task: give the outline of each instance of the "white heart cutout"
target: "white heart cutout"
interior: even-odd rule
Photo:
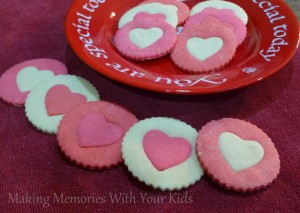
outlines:
[[[54,74],[52,71],[46,70],[38,70],[37,68],[33,67],[25,67],[18,73],[16,79],[17,85],[20,91],[23,92],[27,92],[34,88],[37,85],[43,81],[50,78],[54,76]]]
[[[255,165],[262,160],[262,159],[264,155],[264,150],[260,143],[256,141],[250,140],[244,140],[242,139],[238,136],[232,133],[228,132],[223,132],[219,137],[218,141],[220,150],[223,156],[226,161],[234,171],[240,171],[251,167]]]
[[[219,51],[223,46],[223,41],[221,38],[217,37],[212,37],[205,39],[197,37],[193,37],[187,40],[186,47],[189,53],[196,58],[201,61],[203,61],[210,57]]]
[[[148,47],[150,46],[160,39],[163,35],[163,30],[160,28],[153,27],[153,28],[146,29],[140,28],[136,28],[134,29],[129,32],[129,38],[131,42],[138,46],[138,47],[143,49]]]

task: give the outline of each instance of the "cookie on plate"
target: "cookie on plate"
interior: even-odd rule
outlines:
[[[229,63],[234,56],[237,46],[236,37],[234,33],[231,28],[224,24],[220,23],[220,21],[212,17],[208,17],[200,24],[193,27],[189,27],[188,29],[184,29],[182,33],[178,36],[176,44],[174,49],[171,54],[171,58],[175,65],[182,69],[184,71],[195,74],[211,72],[222,68]]]
[[[246,25],[248,21],[248,16],[244,9],[242,8],[238,5],[228,1],[223,1],[218,0],[214,1],[204,1],[200,2],[197,4],[191,9],[190,16],[192,16],[202,11],[206,8],[226,9],[232,10],[236,16],[240,18],[243,22]]]
[[[213,17],[217,19],[222,23],[225,23],[231,25],[234,32],[236,36],[237,44],[238,45],[239,45],[243,42],[245,38],[247,33],[247,29],[242,20],[237,17],[233,12],[232,10],[226,9],[205,8],[205,9],[198,13],[190,17],[184,26],[184,29],[194,28],[196,26],[200,24],[204,21],[209,17]]]
[[[252,124],[242,120],[230,118],[222,118],[224,119],[208,122],[199,132],[197,143],[197,151],[200,162],[207,174],[212,177],[213,180],[228,189],[240,192],[245,192],[252,191],[264,188],[273,182],[279,173],[280,167],[280,160],[276,149],[270,138],[259,128]]]
[[[130,172],[141,181],[150,186],[163,190],[179,190],[187,187],[193,184],[200,179],[203,174],[202,169],[198,161],[195,150],[195,145],[197,137],[197,131],[189,125],[177,119],[161,117],[155,117],[140,121],[130,128],[123,139],[122,148],[123,159]]]
[[[141,4],[135,7],[134,7],[127,11],[123,14],[118,23],[118,28],[122,27],[126,24],[134,20],[134,17],[139,13],[158,14],[160,14],[164,16],[164,20],[170,24],[173,28],[176,28],[178,24],[178,17],[176,11],[168,6],[160,3],[154,2],[152,3]]]
[[[129,111],[122,107],[112,103],[104,101],[94,101],[92,102],[85,103],[75,108],[64,116],[59,125],[57,134],[58,144],[65,156],[73,162],[80,166],[87,168],[96,169],[108,168],[116,165],[122,162],[121,145],[123,138],[127,130],[139,120]]]
[[[133,21],[129,22],[117,31],[114,39],[115,45],[119,52],[127,58],[140,61],[152,59],[160,57],[169,54],[173,50],[176,40],[176,32],[174,28],[169,24],[162,19],[155,16],[151,18],[152,15],[143,14],[140,17],[141,13],[135,17]]]
[[[190,12],[189,8],[184,2],[176,0],[147,0],[141,3],[142,4],[155,2],[160,3],[166,5],[170,6],[168,7],[174,7],[172,8],[176,11],[178,18],[178,25],[181,25],[189,18]]]

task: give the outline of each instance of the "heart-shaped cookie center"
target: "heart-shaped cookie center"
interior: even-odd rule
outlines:
[[[20,92],[27,92],[34,88],[37,85],[43,81],[50,78],[54,76],[54,74],[52,71],[46,70],[38,70],[37,68],[33,67],[25,67],[17,74],[16,78],[16,82]]]
[[[158,171],[162,171],[169,168],[179,165],[190,157],[192,150],[191,144],[187,140],[183,138],[177,137],[170,137],[162,131],[158,130],[151,130],[144,135],[143,142],[143,147],[146,154],[152,164]]]
[[[49,89],[46,95],[45,102],[47,113],[50,116],[58,115],[67,113],[75,107],[83,103],[87,102],[87,100],[85,96],[81,94],[71,92],[69,88],[67,86],[63,85],[56,85]]]
[[[226,161],[234,171],[240,171],[251,167],[255,165],[262,160],[262,159],[264,155],[264,150],[262,146],[261,146],[259,142],[251,140],[244,140],[242,139],[238,136],[232,133],[228,132],[223,132],[219,137],[218,141],[220,150],[223,156]]]
[[[123,135],[123,129],[118,125],[107,121],[105,117],[102,113],[98,112],[94,112],[87,114],[81,121],[77,129],[78,145],[81,147],[95,147],[111,145],[111,144],[115,143],[121,139]]]
[[[189,53],[196,58],[201,61],[203,61],[212,56],[220,50],[223,46],[223,41],[221,38],[217,37],[213,37],[205,39],[197,37],[193,37],[187,40],[186,47]]]
[[[159,28],[155,27],[147,29],[140,28],[136,28],[130,31],[129,33],[129,37],[130,41],[140,48],[144,49],[150,46],[160,39],[163,35],[163,30]]]

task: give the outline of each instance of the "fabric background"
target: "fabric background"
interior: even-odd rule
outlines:
[[[0,212],[139,212],[276,212],[300,212],[300,138],[300,109],[300,51],[298,50],[295,56],[282,70],[271,77],[250,87],[220,94],[187,96],[168,95],[139,90],[116,82],[102,76],[81,61],[69,47],[65,37],[64,28],[64,21],[67,10],[73,1],[69,0],[34,1],[12,0],[7,1],[1,0],[0,13],[0,75],[7,69],[16,64],[29,59],[45,57],[59,60],[66,64],[71,74],[80,75],[93,83],[100,91],[102,99],[119,104],[134,112],[139,119],[157,116],[173,117],[184,121],[198,129],[211,120],[226,117],[232,117],[249,121],[264,130],[272,139],[279,153],[281,161],[281,171],[278,177],[270,187],[256,192],[243,194],[228,191],[219,186],[206,176],[193,186],[183,191],[171,193],[175,201],[167,199],[162,203],[142,203],[141,194],[157,199],[161,196],[169,197],[170,193],[158,191],[146,186],[131,176],[123,164],[109,170],[95,171],[83,169],[72,164],[59,152],[56,137],[38,131],[28,122],[23,108],[13,107],[0,100]],[[85,204],[52,203],[54,194],[60,196],[62,192],[65,197],[100,197],[97,202]],[[27,200],[27,204],[14,204],[9,202],[9,196],[18,194],[23,196],[42,197],[51,196],[49,207]],[[122,195],[135,197],[136,203],[132,199],[116,204],[111,201],[110,195]],[[294,10],[299,11],[299,1],[291,1]],[[177,203],[181,197],[183,203]]]

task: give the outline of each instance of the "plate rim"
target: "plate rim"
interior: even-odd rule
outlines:
[[[293,19],[288,23],[293,23],[298,25],[297,31],[298,37],[296,45],[291,47],[289,53],[281,63],[275,68],[268,72],[264,72],[260,74],[259,79],[255,79],[255,78],[248,80],[242,84],[238,84],[237,86],[232,86],[235,84],[231,84],[224,87],[224,85],[220,87],[213,87],[208,90],[204,87],[201,88],[197,87],[181,88],[183,89],[175,88],[171,88],[166,84],[163,85],[140,81],[133,78],[126,78],[122,77],[114,72],[106,72],[105,66],[99,65],[104,71],[101,70],[83,56],[81,52],[76,51],[76,45],[71,42],[71,39],[74,35],[68,30],[71,25],[68,21],[72,15],[73,9],[79,5],[83,0],[75,0],[68,9],[64,22],[64,29],[68,43],[75,54],[87,65],[103,76],[112,80],[118,83],[129,86],[135,88],[156,92],[168,94],[178,94],[191,95],[212,94],[225,92],[247,87],[251,85],[259,82],[266,79],[276,73],[280,71],[283,67],[287,65],[297,52],[300,42],[300,24],[297,17],[294,12],[290,7],[285,1],[275,0],[288,9],[287,13],[293,14],[289,17]]]

